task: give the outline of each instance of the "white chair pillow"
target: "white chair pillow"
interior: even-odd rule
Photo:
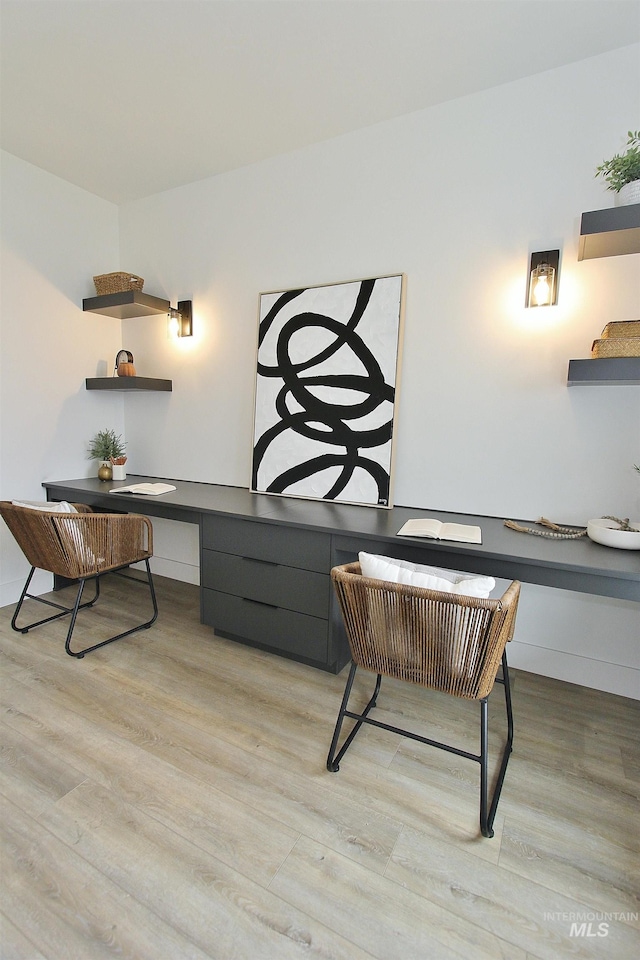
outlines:
[[[409,562],[388,557],[360,552],[359,557],[362,575],[368,578],[382,580],[439,591],[487,599],[496,585],[494,578],[463,573]]]
[[[12,500],[12,504],[22,507],[49,513],[79,514],[79,512],[72,504],[66,501],[56,502],[21,501]],[[85,540],[83,528],[79,526],[74,521],[72,525],[65,524],[68,533],[86,562],[99,565],[104,563],[104,559],[100,557],[96,559],[94,552]]]
[[[74,506],[66,501],[56,502],[21,501],[13,500],[12,504],[17,506],[46,512],[67,513],[76,513],[78,512]]]

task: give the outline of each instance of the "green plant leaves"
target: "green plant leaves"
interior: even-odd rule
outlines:
[[[87,458],[91,459],[108,460],[112,457],[117,458],[125,455],[126,442],[122,440],[121,436],[116,434],[114,430],[106,429],[97,432],[91,441],[88,448]]]
[[[626,184],[640,179],[640,131],[628,131],[627,152],[623,154],[617,154],[597,167],[595,176],[602,176],[606,183],[608,189],[618,192]]]

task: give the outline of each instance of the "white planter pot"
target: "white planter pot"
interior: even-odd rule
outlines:
[[[624,185],[619,192],[616,193],[614,202],[616,206],[624,206],[626,205],[640,203],[640,180],[636,180]]]
[[[120,464],[112,464],[112,472],[113,480],[122,480],[126,479],[126,464],[118,465]]]

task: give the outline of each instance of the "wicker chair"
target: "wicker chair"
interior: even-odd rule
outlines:
[[[481,599],[366,578],[361,574],[359,562],[333,568],[331,575],[341,610],[352,655],[352,662],[327,761],[328,771],[337,772],[341,760],[364,722],[419,741],[480,763],[480,826],[483,837],[493,837],[493,823],[513,742],[513,721],[509,678],[505,646],[513,634],[521,584],[514,580],[500,599]],[[480,701],[480,755],[474,754],[372,719],[368,715],[376,705],[383,675],[431,688],[457,697]],[[496,679],[504,685],[507,720],[507,740],[491,801],[488,796],[488,698]],[[377,675],[373,695],[361,713],[351,712],[347,707],[358,666]],[[338,744],[344,717],[357,722],[338,751]],[[502,663],[502,677],[496,676]]]
[[[85,504],[73,504],[77,512],[46,512],[5,502],[0,502],[0,513],[30,564],[31,568],[11,621],[12,629],[25,634],[33,628],[71,614],[64,650],[71,656],[81,659],[86,653],[153,625],[159,613],[149,562],[153,552],[153,535],[151,523],[146,517],[130,514],[93,513]],[[100,576],[144,560],[153,609],[153,618],[130,629],[77,651],[71,650],[71,639],[79,610],[94,605],[100,594]],[[78,582],[77,596],[72,607],[67,607],[27,592],[36,568],[48,571],[61,578]],[[19,627],[17,622],[23,603],[28,598],[58,609],[58,613]],[[91,600],[81,603],[86,580],[95,580],[95,593]]]

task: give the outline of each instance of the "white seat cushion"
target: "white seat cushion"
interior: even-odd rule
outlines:
[[[17,506],[46,512],[67,513],[76,513],[78,512],[74,506],[66,501],[56,502],[21,501],[13,500],[12,504]]]
[[[409,562],[388,557],[360,552],[359,557],[362,575],[369,578],[419,587],[427,589],[487,599],[496,585],[494,578],[453,571]]]

